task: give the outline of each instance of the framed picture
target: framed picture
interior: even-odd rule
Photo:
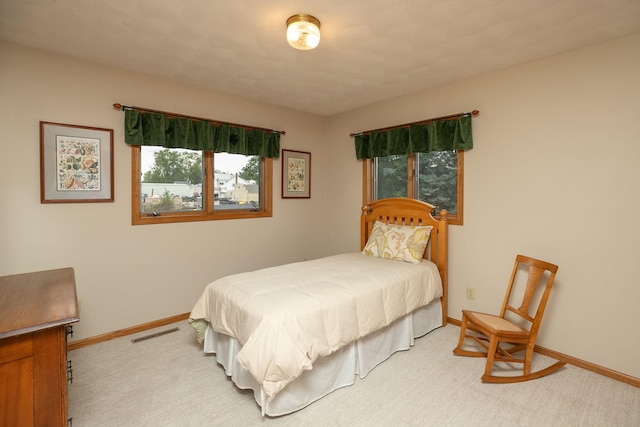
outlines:
[[[310,198],[311,174],[311,153],[291,150],[286,150],[282,149],[282,198]]]
[[[108,129],[40,121],[40,167],[41,203],[55,203],[114,202],[113,145],[113,129]]]

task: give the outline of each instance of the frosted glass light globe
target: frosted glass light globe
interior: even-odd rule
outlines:
[[[316,48],[320,41],[320,22],[313,16],[303,14],[299,14],[290,17],[287,21],[287,40],[290,46],[296,49],[303,50],[310,50]]]

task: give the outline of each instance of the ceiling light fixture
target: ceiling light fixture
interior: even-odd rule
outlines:
[[[320,21],[316,18],[310,15],[304,14],[299,14],[289,17],[286,22],[287,30],[287,40],[290,46],[296,49],[303,50],[311,50],[318,46],[320,39]]]

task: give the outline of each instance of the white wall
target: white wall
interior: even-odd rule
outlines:
[[[319,117],[177,83],[147,75],[138,74],[0,42],[0,260],[0,276],[70,266],[75,268],[78,294],[81,300],[81,321],[76,325],[74,339],[90,337],[190,311],[206,284],[222,275],[327,255],[322,229],[308,225],[322,223],[326,186],[321,178],[326,161],[325,120]],[[111,107],[114,102],[287,131],[281,139],[281,147],[312,152],[312,199],[280,199],[281,165],[279,160],[274,162],[273,218],[137,226],[131,226],[131,150],[123,141],[124,113]],[[39,187],[39,120],[114,129],[115,203],[63,204],[40,204]]]
[[[348,133],[477,109],[481,112],[473,119],[474,149],[465,153],[464,226],[451,226],[449,316],[460,320],[462,308],[498,312],[516,253],[521,253],[559,264],[559,271],[539,340],[542,346],[640,378],[640,341],[635,328],[640,322],[640,275],[638,267],[640,232],[639,166],[640,142],[640,33],[613,41],[570,52],[362,108],[331,118],[328,129],[335,174],[327,175],[328,186],[335,190],[337,216],[349,219],[333,225],[344,239],[334,241],[336,251],[355,249],[358,235],[357,218],[350,214],[361,205],[361,163],[355,160],[353,142]],[[465,287],[476,288],[476,300],[466,300]]]

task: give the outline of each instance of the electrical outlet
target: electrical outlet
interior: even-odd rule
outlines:
[[[473,288],[468,288],[466,289],[467,295],[467,299],[471,300],[475,300],[475,289]]]

